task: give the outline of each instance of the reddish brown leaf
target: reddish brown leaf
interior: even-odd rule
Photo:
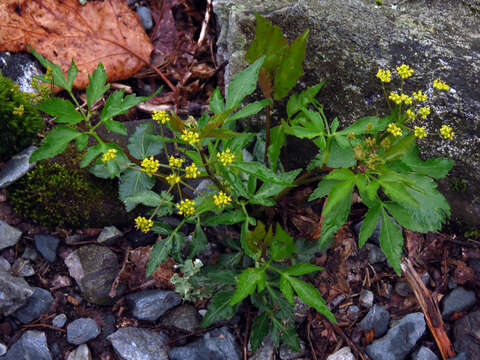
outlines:
[[[28,44],[49,60],[59,65],[66,72],[73,58],[80,71],[73,85],[77,88],[84,88],[88,83],[88,74],[92,73],[97,66],[98,62],[103,62],[109,81],[119,80],[128,78],[137,72],[140,68],[149,63],[153,46],[144,31],[137,16],[126,6],[122,0],[110,0],[89,2],[82,7],[77,0],[2,0],[0,4],[0,51],[10,51],[14,52],[28,50]]]

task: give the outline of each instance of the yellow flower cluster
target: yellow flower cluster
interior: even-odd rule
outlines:
[[[384,70],[380,68],[379,69],[376,76],[381,80],[381,82],[385,83],[389,83],[391,80],[391,74],[389,70]]]
[[[417,102],[422,102],[426,101],[427,97],[427,95],[425,94],[420,90],[416,92],[413,92],[413,96]]]
[[[199,134],[193,131],[189,130],[184,130],[182,136],[181,134],[181,138],[184,142],[185,141],[191,145],[195,145],[194,144],[199,142],[200,141],[199,136]]]
[[[177,174],[174,174],[174,173],[166,177],[167,182],[172,186],[180,182],[181,181],[181,177]]]
[[[446,139],[453,140],[455,134],[450,126],[446,125],[442,125],[441,129],[440,130],[440,134]]]
[[[180,201],[182,202],[176,204],[176,206],[180,215],[189,216],[193,215],[195,211],[195,201],[188,199],[184,200]]]
[[[427,136],[427,134],[425,128],[425,127],[414,126],[414,134],[417,138],[421,139]]]
[[[400,66],[396,67],[396,69],[401,78],[404,79],[409,78],[413,73],[413,69],[412,69],[407,65],[403,64]]]
[[[406,112],[407,116],[409,120],[410,121],[416,120],[415,119],[415,114],[413,110],[409,109]]]
[[[402,99],[401,95],[400,95],[395,92],[391,92],[389,96],[389,99],[396,103],[398,105],[400,105],[402,103]]]
[[[106,162],[115,158],[118,151],[115,149],[110,149],[105,153],[103,154],[102,159],[103,162]]]
[[[431,112],[429,107],[421,107],[418,111],[418,113],[421,117],[422,119],[426,119],[426,118],[430,113]]]
[[[151,177],[152,176],[156,173],[160,165],[159,161],[154,159],[152,155],[150,158],[147,158],[143,159],[142,164],[141,162],[142,171]]]
[[[392,134],[393,136],[397,137],[402,135],[402,131],[395,123],[391,123],[388,125],[387,132],[388,132]]]
[[[401,94],[400,96],[402,101],[403,102],[407,105],[411,105],[412,103],[412,98],[409,96],[405,94]]]
[[[179,168],[183,166],[182,165],[184,161],[184,159],[180,158],[175,158],[174,156],[170,156],[169,161],[169,166],[171,167],[175,167]]]
[[[232,201],[231,197],[225,194],[224,192],[220,191],[219,194],[215,195],[213,195],[214,202],[216,206],[218,206],[222,207],[227,205]]]
[[[435,79],[433,85],[434,88],[439,90],[448,91],[450,90],[450,86],[441,80],[439,79]]]
[[[197,178],[198,175],[200,175],[200,172],[197,167],[193,162],[191,165],[185,168],[185,177],[188,179],[193,179]]]
[[[19,105],[18,107],[14,107],[13,111],[12,112],[13,116],[14,115],[22,116],[24,113],[24,105]]]
[[[234,161],[235,155],[231,153],[229,148],[226,149],[226,150],[221,153],[217,153],[217,156],[222,164],[225,166],[229,165],[230,164]]]
[[[170,120],[170,116],[169,115],[166,111],[158,111],[154,110],[152,115],[152,119],[160,123],[164,124]]]
[[[153,225],[153,221],[151,219],[147,219],[144,217],[143,217],[140,216],[135,219],[136,224],[136,228],[141,231],[145,233],[147,233],[151,229]]]

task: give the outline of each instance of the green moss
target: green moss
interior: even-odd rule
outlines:
[[[21,92],[16,84],[8,78],[4,77],[0,74],[0,160],[6,160],[15,154],[32,144],[38,133],[42,131],[44,127],[44,121],[40,113],[30,101],[31,95]]]

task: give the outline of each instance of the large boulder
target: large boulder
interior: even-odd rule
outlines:
[[[425,0],[411,1],[383,0],[383,6],[377,6],[374,1],[354,0],[342,1],[328,0],[213,0],[213,6],[221,30],[217,46],[219,63],[229,60],[225,73],[225,83],[229,82],[233,76],[247,66],[243,56],[254,35],[255,27],[254,10],[281,27],[285,35],[292,41],[306,29],[310,29],[304,66],[305,74],[300,80],[299,89],[326,80],[326,85],[320,92],[318,97],[330,119],[338,115],[343,127],[366,115],[386,114],[387,110],[379,82],[375,75],[379,67],[393,69],[404,62],[415,69],[414,76],[407,81],[406,92],[422,89],[431,95],[433,79],[441,78],[451,86],[450,92],[433,98],[432,113],[424,124],[429,132],[437,132],[443,123],[453,127],[456,134],[455,141],[448,142],[437,136],[431,136],[419,142],[424,157],[449,157],[455,160],[455,166],[448,178],[442,182],[441,189],[448,199],[457,218],[480,226],[480,32],[480,0],[441,0],[433,1]],[[296,153],[314,155],[311,150],[301,151],[296,147]],[[277,111],[277,118],[283,114]],[[303,158],[304,164],[310,159]]]

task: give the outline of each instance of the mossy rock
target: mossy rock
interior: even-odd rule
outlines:
[[[36,139],[37,133],[41,132],[44,128],[44,122],[43,117],[30,101],[32,97],[31,94],[21,92],[16,84],[10,79],[5,77],[0,74],[0,161],[7,160],[13,155],[21,151],[30,145]]]

